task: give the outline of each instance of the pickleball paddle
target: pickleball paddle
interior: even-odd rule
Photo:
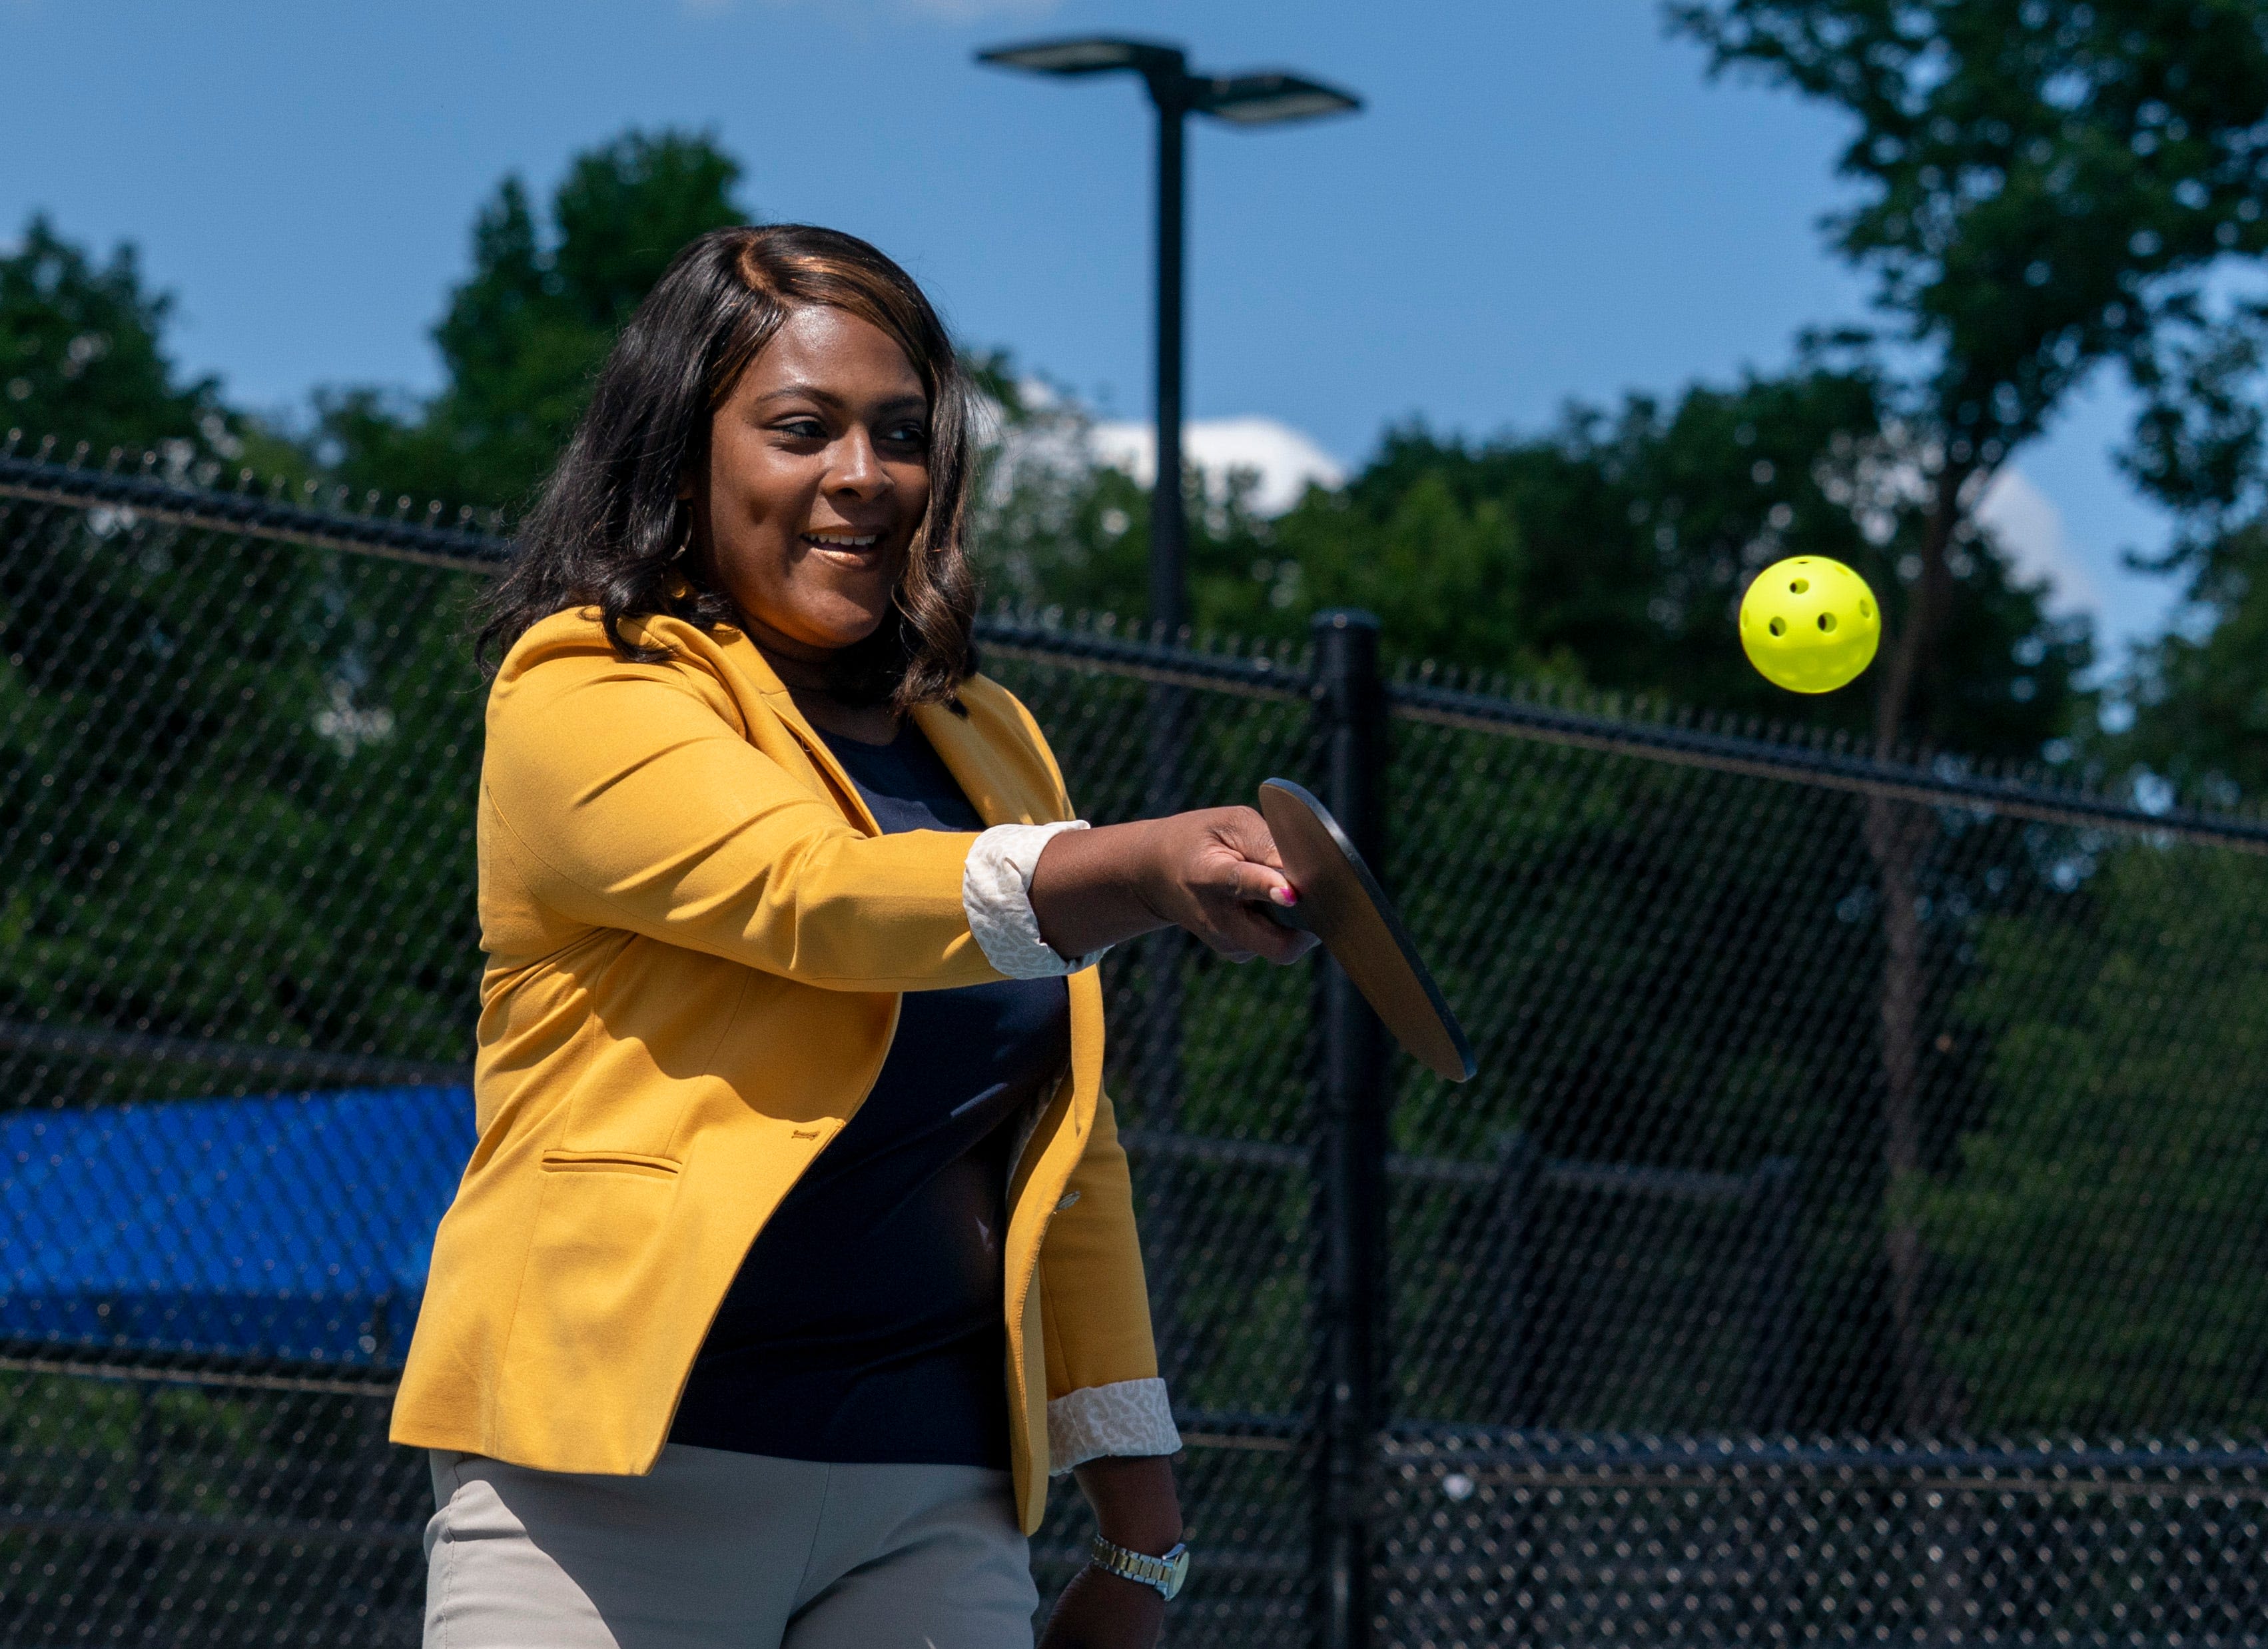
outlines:
[[[1259,802],[1299,902],[1292,907],[1261,906],[1278,923],[1315,934],[1406,1052],[1440,1076],[1461,1083],[1477,1069],[1469,1043],[1416,950],[1390,901],[1328,810],[1301,786],[1273,777],[1260,786]]]

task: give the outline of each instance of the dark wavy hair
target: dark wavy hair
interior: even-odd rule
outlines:
[[[877,248],[847,233],[806,225],[720,228],[696,239],[679,254],[624,328],[600,372],[588,408],[519,532],[512,565],[482,602],[475,657],[487,675],[532,625],[568,608],[598,607],[608,638],[622,657],[652,662],[666,652],[630,642],[622,626],[633,617],[666,613],[708,630],[744,622],[702,556],[679,554],[690,539],[691,505],[679,494],[686,477],[706,473],[713,414],[793,310],[828,307],[865,320],[897,341],[924,386],[930,407],[929,498],[888,615],[873,636],[836,656],[829,689],[853,703],[948,703],[976,667],[972,630],[977,596],[963,544],[970,437],[970,389],[945,327],[913,278]]]

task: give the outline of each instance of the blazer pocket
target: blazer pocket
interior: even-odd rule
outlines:
[[[541,1167],[544,1172],[613,1173],[673,1179],[680,1172],[680,1162],[667,1157],[618,1151],[549,1150],[541,1154]]]

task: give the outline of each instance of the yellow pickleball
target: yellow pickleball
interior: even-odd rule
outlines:
[[[1757,575],[1742,598],[1737,620],[1742,645],[1750,662],[1771,683],[1792,691],[1816,694],[1838,689],[1856,678],[1873,662],[1881,639],[1880,607],[1865,580],[1846,566],[1825,557],[1806,556],[1781,560]]]

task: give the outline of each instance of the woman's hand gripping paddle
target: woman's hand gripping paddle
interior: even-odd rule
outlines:
[[[1469,1044],[1383,891],[1345,834],[1318,799],[1294,782],[1272,777],[1260,787],[1259,804],[1298,900],[1292,907],[1262,906],[1273,920],[1316,935],[1406,1052],[1437,1074],[1455,1083],[1474,1076],[1476,1067]]]

